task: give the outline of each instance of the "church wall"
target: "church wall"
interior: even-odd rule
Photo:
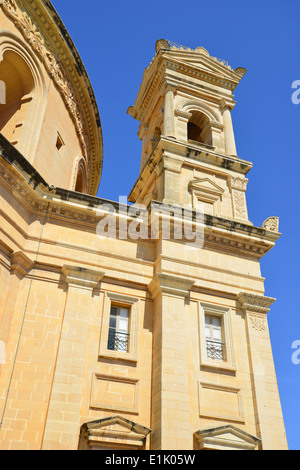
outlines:
[[[37,87],[33,102],[41,105],[38,113],[41,129],[32,140],[27,135],[24,157],[1,138],[0,203],[0,448],[4,450],[74,450],[87,447],[80,440],[81,427],[97,420],[100,430],[93,444],[97,448],[109,448],[121,440],[128,446],[132,437],[148,449],[193,450],[201,447],[195,436],[206,429],[232,425],[247,438],[238,444],[244,449],[250,441],[253,448],[274,449],[287,448],[266,316],[274,300],[264,296],[264,282],[260,268],[260,259],[275,243],[279,236],[276,228],[254,228],[248,219],[245,193],[248,180],[244,177],[251,164],[237,160],[230,112],[233,106],[231,78],[237,84],[241,76],[222,65],[202,49],[189,52],[192,62],[173,67],[172,59],[187,61],[187,52],[173,50],[157,53],[164,56],[169,83],[153,80],[153,88],[143,85],[153,95],[140,134],[145,136],[142,163],[143,172],[133,190],[133,199],[147,203],[154,199],[162,202],[193,205],[194,210],[205,199],[205,246],[196,249],[182,240],[143,240],[130,238],[120,230],[108,238],[99,236],[99,224],[104,217],[99,210],[100,199],[58,190],[59,186],[73,190],[75,181],[74,167],[83,151],[69,109],[40,59],[0,8],[0,23],[14,33],[32,60]],[[127,332],[123,347],[109,346],[112,308],[127,310]],[[187,124],[194,110],[203,112],[201,122],[213,145],[201,142],[193,149],[187,141]],[[127,420],[143,433],[147,427],[149,434],[124,438]],[[100,422],[118,414],[117,426],[103,429]],[[33,113],[26,115],[26,125],[34,129]],[[95,119],[94,110],[89,109],[85,115]],[[93,138],[98,124],[93,121]],[[149,70],[144,75],[144,83],[148,80]],[[215,344],[209,352],[209,342]]]
[[[7,363],[3,366],[1,376],[2,396],[6,396],[8,381],[14,368],[2,430],[4,448],[77,449],[80,426],[87,422],[119,414],[150,428],[155,422],[151,416],[151,408],[160,395],[159,369],[162,365],[161,358],[169,358],[163,369],[169,382],[168,400],[174,400],[176,413],[166,425],[164,432],[168,442],[180,448],[180,437],[176,422],[185,416],[188,408],[190,416],[186,422],[189,432],[189,446],[193,446],[192,434],[198,429],[230,422],[255,435],[256,414],[247,344],[245,319],[235,300],[238,292],[250,290],[263,295],[263,280],[260,273],[259,260],[245,254],[236,256],[207,247],[197,252],[173,241],[139,241],[111,239],[99,240],[96,233],[96,222],[82,220],[83,214],[90,217],[91,211],[81,209],[81,220],[70,217],[77,205],[60,202],[58,211],[51,203],[43,231],[47,203],[38,218],[21,197],[2,189],[2,206],[9,215],[2,226],[10,235],[5,242],[13,253],[21,249],[32,262],[39,246],[37,264],[21,276],[7,345]],[[210,368],[202,364],[200,345],[199,302],[230,309],[235,364],[227,369]],[[129,359],[104,353],[103,333],[110,299],[131,299],[137,311],[137,353]],[[162,322],[172,318],[172,329],[166,323],[164,331],[168,333],[163,353],[159,346],[159,311],[147,288],[156,272],[164,272],[167,276],[194,279],[195,283],[188,301],[164,299]],[[86,290],[83,286],[70,284],[63,271],[63,265],[78,266],[105,275],[97,286]],[[182,382],[179,373],[178,386],[187,388],[185,398],[174,387],[175,381],[170,376],[179,369],[178,357],[187,358],[185,369],[187,380]],[[276,383],[268,365],[264,384],[266,396],[276,396]],[[177,355],[170,361],[172,348],[177,348]],[[278,402],[274,399],[273,413],[278,413]],[[218,404],[221,400],[226,400],[223,411]],[[265,356],[269,357],[267,346],[263,346]],[[15,355],[19,337],[20,341],[17,357]],[[152,445],[156,442],[157,432],[153,437]],[[19,330],[24,319],[22,336]],[[106,398],[101,399],[106,389]]]

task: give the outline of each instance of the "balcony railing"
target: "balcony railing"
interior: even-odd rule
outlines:
[[[207,358],[220,361],[224,361],[225,359],[225,344],[220,342],[206,340]]]
[[[115,351],[128,352],[129,338],[129,334],[124,333],[115,331],[116,330],[109,330],[108,341],[108,350]]]

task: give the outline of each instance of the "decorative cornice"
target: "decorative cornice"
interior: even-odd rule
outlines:
[[[0,182],[28,212],[38,217],[47,212],[49,218],[59,219],[62,223],[89,226],[91,230],[100,221],[100,216],[97,210],[101,204],[113,204],[118,218],[119,206],[117,202],[109,201],[93,196],[85,195],[59,188],[49,186],[23,156],[0,134]],[[228,252],[237,253],[256,258],[260,258],[272,248],[280,235],[257,227],[230,219],[211,216],[206,214],[204,217],[205,233],[204,247]],[[163,210],[163,205],[155,201],[156,205],[160,206],[160,210]]]
[[[257,295],[248,293],[240,293],[237,298],[238,302],[239,302],[244,313],[249,312],[254,312],[263,314],[267,314],[270,310],[270,308],[277,299]]]

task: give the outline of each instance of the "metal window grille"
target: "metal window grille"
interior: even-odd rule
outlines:
[[[109,330],[108,341],[108,350],[126,352],[128,352],[129,338],[129,334],[120,332],[111,329]]]
[[[220,342],[206,340],[207,356],[209,359],[218,360],[222,361],[225,360],[225,344]]]

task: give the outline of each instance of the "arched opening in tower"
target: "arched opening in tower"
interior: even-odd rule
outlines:
[[[208,117],[204,114],[198,111],[192,111],[192,115],[188,123],[188,140],[208,145],[212,145],[212,135],[210,125],[210,121]]]

